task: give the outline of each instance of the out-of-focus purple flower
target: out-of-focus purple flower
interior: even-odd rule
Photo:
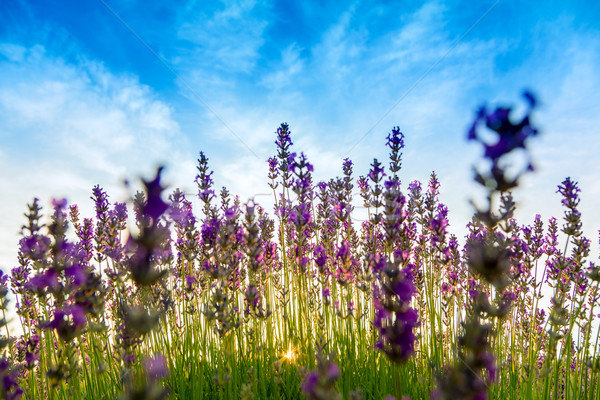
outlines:
[[[395,362],[401,362],[405,361],[414,354],[414,344],[415,340],[414,329],[418,322],[418,315],[416,311],[410,308],[399,312],[391,313],[382,307],[376,305],[376,314],[374,322],[375,327],[380,331],[380,336],[374,347],[384,352],[389,359]]]
[[[307,396],[308,397],[312,395],[314,393],[317,386],[319,380],[319,376],[316,371],[309,371],[305,376],[301,386],[302,390]]]
[[[188,275],[186,275],[185,280],[186,289],[191,290],[196,281],[196,277]]]
[[[375,309],[375,318],[372,324],[380,331],[375,347],[383,352],[392,361],[398,363],[405,362],[414,352],[414,346],[415,336],[413,331],[418,323],[418,313],[409,306],[415,290],[413,279],[413,267],[408,267],[402,270],[399,269],[397,262],[387,261],[380,275],[381,281],[380,285],[376,286],[373,295],[373,301]]]
[[[155,381],[164,377],[168,376],[169,372],[166,359],[163,355],[156,355],[153,357],[151,357],[144,360],[144,367],[147,375],[150,381]]]
[[[287,162],[288,162],[288,171],[295,171],[296,166],[295,163],[295,159],[297,155],[295,152],[289,154]]]
[[[234,220],[237,216],[237,212],[236,207],[229,207],[231,208],[227,208],[224,212],[224,215],[226,220]]]
[[[142,180],[146,189],[146,203],[143,208],[143,214],[152,218],[156,222],[161,215],[168,209],[168,204],[163,201],[160,195],[165,188],[160,184],[161,174],[163,167],[159,167],[157,171],[156,176],[152,181],[148,181]]]
[[[338,249],[336,253],[336,258],[343,264],[348,264],[351,256],[350,245],[348,241],[344,240],[338,247]]]
[[[127,208],[125,203],[115,202],[113,210],[110,210],[108,213],[109,218],[115,218],[117,222],[117,226],[120,231],[126,228],[127,220]]]
[[[52,292],[58,289],[60,286],[58,273],[54,269],[49,269],[45,271],[30,278],[26,286],[31,290],[40,293],[47,289]]]
[[[451,294],[452,293],[451,290],[452,286],[448,283],[447,282],[443,282],[441,286],[441,293],[445,295],[447,294]]]
[[[87,273],[81,265],[76,264],[68,267],[65,270],[65,275],[70,279],[72,286],[78,287],[86,283],[87,279]]]
[[[80,306],[75,304],[75,305],[66,306],[61,309],[54,309],[53,318],[46,327],[55,329],[58,334],[65,342],[69,342],[73,339],[81,334],[83,329],[87,322],[84,309]]]
[[[348,305],[347,309],[349,314],[352,314],[355,310],[355,306],[353,301],[350,301],[348,304]]]
[[[18,384],[18,378],[19,374],[17,370],[13,368],[13,367],[7,359],[2,356],[0,359],[0,375],[1,385],[0,395],[2,395],[4,399],[9,400],[17,400],[21,398],[23,391]]]
[[[35,235],[33,236],[29,236],[22,238],[19,242],[19,251],[23,256],[32,260],[33,261],[41,261],[45,262],[48,254],[50,250],[51,242],[50,238],[44,235]]]
[[[25,360],[27,364],[28,368],[34,367],[35,362],[39,360],[39,350],[40,338],[39,334],[35,334],[30,336],[27,340],[25,347]]]
[[[386,190],[390,190],[394,189],[398,187],[398,182],[392,179],[388,180],[387,179],[384,183],[384,186]]]
[[[340,375],[340,371],[338,365],[334,362],[329,362],[327,368],[327,374],[326,376],[328,380],[333,382],[334,381],[338,379]]]
[[[376,275],[382,271],[386,264],[386,260],[384,256],[380,253],[375,253],[377,254],[369,254],[369,258],[368,261],[371,272]]]
[[[155,178],[150,182],[143,180],[147,199],[141,205],[140,219],[144,222],[140,227],[141,231],[139,237],[129,237],[126,247],[131,254],[128,260],[128,268],[132,278],[138,285],[152,285],[167,274],[168,270],[156,270],[156,264],[167,263],[172,257],[170,238],[170,232],[167,225],[159,224],[159,219],[169,207],[161,198],[161,194],[164,189],[161,185],[160,181],[163,168],[159,166]]]
[[[130,353],[125,355],[124,360],[125,365],[126,365],[130,366],[134,364],[136,359],[136,355],[132,353]]]
[[[340,371],[338,365],[328,357],[326,357],[319,351],[317,354],[317,368],[307,372],[301,385],[301,389],[309,400],[341,400],[342,398],[340,393],[335,388],[335,383],[340,375]]]
[[[415,292],[415,288],[412,279],[407,278],[394,281],[389,289],[390,291],[402,301],[408,303],[411,299]]]
[[[245,298],[250,308],[255,308],[259,305],[260,299],[260,293],[257,287],[253,284],[249,285],[245,292]]]
[[[468,133],[468,140],[477,140],[481,142],[485,149],[484,157],[488,158],[496,165],[499,158],[518,148],[526,149],[525,143],[528,138],[538,134],[538,130],[531,125],[530,120],[530,115],[536,104],[534,96],[527,91],[524,95],[529,104],[529,109],[527,113],[519,123],[513,123],[510,119],[511,108],[499,107],[489,113],[484,106],[478,111],[477,116]],[[491,130],[497,134],[497,139],[495,143],[489,144],[478,134],[477,127],[482,121]]]
[[[66,211],[67,205],[67,199],[65,198],[53,198],[51,202],[53,207],[55,211],[55,213],[58,213],[61,217],[66,219],[67,215]]]
[[[9,275],[4,274],[4,271],[0,270],[0,293],[7,293],[8,291],[8,285]]]
[[[512,302],[516,300],[516,296],[515,292],[507,290],[502,294],[502,298],[503,300],[508,302]]]
[[[496,366],[495,359],[492,353],[490,352],[484,352],[480,357],[481,362],[483,363],[483,367],[488,371],[490,381],[493,382],[496,380]]]
[[[323,269],[326,263],[328,258],[324,247],[320,245],[317,245],[313,251],[314,255],[314,260],[320,271],[323,272],[324,269]]]

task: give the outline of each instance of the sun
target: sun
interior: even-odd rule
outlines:
[[[291,362],[292,361],[294,360],[296,356],[294,350],[290,344],[290,346],[287,351],[281,357]]]

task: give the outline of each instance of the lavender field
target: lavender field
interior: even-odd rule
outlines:
[[[514,151],[527,154],[539,132],[530,118],[537,106],[535,96],[525,92],[526,115],[515,120],[510,108],[480,109],[465,138],[482,147],[483,160],[474,167],[474,179],[488,195],[485,206],[465,205],[473,210],[472,221],[451,221],[468,226],[468,236],[459,238],[449,234],[448,208],[439,201],[440,185],[434,172],[428,182],[411,181],[402,174],[403,132],[394,127],[385,138],[390,160],[373,160],[370,170],[356,174],[351,159],[340,160],[343,176],[315,183],[310,157],[295,149],[291,129],[285,122],[276,131],[274,156],[266,160],[265,171],[273,191],[274,211],[215,187],[208,156],[200,151],[196,179],[199,208],[180,190],[166,187],[159,170],[128,203],[114,202],[99,185],[90,190],[96,213],[81,216],[77,205],[58,198],[46,207],[35,198],[26,208],[16,267],[0,278],[3,314],[0,398],[13,399],[468,399],[600,399],[597,304],[600,270],[589,258],[591,240],[582,235],[578,183],[566,177],[556,188],[564,213],[548,220],[515,221],[516,202],[511,193],[525,173],[534,176],[533,159],[517,172],[506,162]],[[357,224],[352,196],[358,190],[369,217]],[[16,299],[16,320],[23,334],[9,331],[8,298]]]

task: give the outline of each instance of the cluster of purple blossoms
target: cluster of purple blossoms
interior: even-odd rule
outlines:
[[[140,211],[142,224],[139,237],[130,236],[126,245],[129,256],[127,261],[128,271],[132,279],[136,284],[144,286],[149,286],[159,281],[168,272],[165,270],[158,270],[156,266],[157,254],[157,250],[164,246],[164,242],[168,240],[169,234],[167,226],[161,223],[160,217],[168,210],[168,204],[162,200],[161,194],[164,189],[160,183],[162,167],[157,170],[155,178],[151,181],[143,181],[146,193],[146,197]]]
[[[143,370],[141,374],[143,379],[139,379],[133,384],[128,385],[122,399],[127,400],[135,400],[139,399],[150,400],[164,400],[169,398],[170,391],[161,385],[160,381],[167,377],[169,373],[167,362],[164,356],[160,355],[155,355],[144,359],[143,364]]]
[[[301,387],[308,400],[341,400],[342,397],[335,387],[335,383],[338,379],[340,375],[340,371],[338,365],[329,357],[323,355],[321,350],[319,350],[316,356],[317,362],[317,369],[306,372]]]
[[[10,359],[6,355],[6,351],[11,341],[11,337],[5,337],[0,333],[0,398],[10,400],[19,400],[24,392],[20,387],[18,383],[18,379],[22,372],[10,363]],[[0,321],[0,332],[5,328],[7,329],[8,336],[7,322],[4,318],[8,302],[7,298],[8,290],[8,276],[4,274],[0,269],[0,307],[3,317]],[[27,361],[33,363],[34,359],[31,355]]]
[[[384,224],[384,254],[380,255],[373,253],[371,257],[373,261],[380,260],[381,266],[378,262],[372,263],[374,275],[378,278],[373,294],[373,299],[375,310],[375,318],[373,322],[379,333],[375,347],[381,351],[392,361],[398,363],[405,362],[414,352],[415,335],[414,330],[418,324],[418,313],[409,305],[415,292],[413,272],[414,266],[410,262],[412,232],[406,208],[406,199],[400,190],[400,184],[397,174],[400,168],[401,150],[403,142],[399,129],[395,128],[387,139],[391,150],[391,162],[390,166],[393,175],[385,186],[385,191],[381,191],[379,183],[385,174],[383,168],[376,159],[373,163],[369,176],[374,185],[371,194],[371,206],[383,206],[382,218],[375,214],[371,222],[373,226]]]

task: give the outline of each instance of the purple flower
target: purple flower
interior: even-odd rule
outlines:
[[[136,359],[136,355],[132,353],[130,353],[125,355],[123,360],[125,364],[126,365],[130,366],[134,364]]]
[[[277,158],[273,156],[267,159],[267,162],[269,165],[270,172],[271,171],[276,174],[277,166],[278,166],[278,162]]]
[[[387,140],[386,145],[391,148],[394,149],[399,149],[404,148],[404,134],[400,131],[399,127],[394,127],[391,133],[387,135]]]
[[[274,143],[279,147],[283,149],[287,149],[289,146],[293,145],[290,134],[292,133],[288,129],[288,125],[284,123],[282,123],[280,127],[277,130],[277,139]]]
[[[81,334],[83,329],[87,322],[84,309],[78,305],[73,305],[69,306],[66,306],[61,309],[56,309],[53,314],[53,319],[46,327],[55,329],[61,339],[66,342],[69,342],[73,339]]]
[[[327,261],[328,257],[327,255],[324,247],[320,245],[317,245],[313,251],[314,255],[314,260],[320,271],[323,271],[323,267],[324,267]]]
[[[340,371],[338,366],[337,364],[333,362],[329,362],[327,368],[327,373],[326,377],[328,381],[333,382],[338,379],[340,375]]]
[[[318,384],[319,378],[319,376],[316,371],[311,371],[306,374],[301,386],[302,390],[307,396],[307,397],[311,398],[315,392],[317,390],[315,390]]]
[[[147,375],[150,381],[155,381],[162,378],[168,376],[169,372],[166,360],[164,356],[160,355],[156,355],[153,357],[151,357],[144,360],[144,367]]]
[[[16,400],[20,399],[24,391],[19,387],[17,377],[18,379],[19,374],[17,370],[13,369],[10,362],[6,358],[2,357],[0,359],[0,376],[2,387],[0,391],[0,394],[3,394],[5,399],[10,400]]]
[[[350,247],[348,241],[344,240],[339,246],[337,251],[336,253],[336,257],[343,265],[348,264],[351,256]]]
[[[568,176],[558,187],[558,192],[562,195],[563,199],[561,201],[563,206],[567,208],[565,212],[565,223],[562,230],[564,233],[575,238],[576,238],[582,235],[581,228],[582,225],[581,220],[581,214],[577,209],[580,201],[579,198],[579,194],[580,190],[577,185],[577,182],[572,181]]]
[[[63,218],[66,218],[67,199],[63,198],[58,199],[54,198],[52,200],[52,205],[55,211],[56,212],[60,214]]]
[[[414,194],[419,193],[421,192],[422,188],[421,182],[417,180],[410,182],[408,186],[408,190],[411,194],[411,197],[414,197]]]
[[[357,184],[360,190],[366,192],[370,190],[368,180],[363,176],[362,176],[357,179]]]
[[[147,195],[147,199],[142,211],[144,215],[151,217],[155,224],[160,216],[168,209],[168,204],[163,201],[161,197],[161,194],[164,189],[160,184],[161,174],[163,167],[159,167],[155,177],[152,181],[147,181],[143,180]]]
[[[39,334],[34,334],[29,337],[26,344],[26,360],[29,357],[32,361],[32,362],[38,359],[39,359],[39,355],[37,353],[39,350],[40,338]],[[29,361],[26,362],[30,363]]]
[[[383,177],[384,175],[385,177],[384,169],[381,163],[379,163],[377,159],[374,159],[373,163],[371,165],[371,169],[368,175],[369,178],[375,183],[376,183],[380,182]]]
[[[127,208],[125,203],[114,202],[114,209],[110,211],[109,212],[109,217],[114,218],[117,220],[118,226],[120,230],[125,229],[127,220]]]
[[[490,352],[485,352],[481,355],[480,356],[480,360],[483,365],[483,366],[488,372],[490,381],[493,382],[496,380],[496,368],[495,359],[492,353]]]
[[[229,207],[231,208],[227,208],[224,212],[225,219],[230,221],[235,219],[237,216],[237,214],[236,207]]]
[[[351,175],[352,171],[353,162],[348,158],[345,158],[343,161],[342,168],[344,172],[344,174],[348,176]]]
[[[445,294],[452,293],[451,291],[452,287],[449,283],[445,282],[443,282],[441,286],[441,293],[445,295]]]
[[[134,281],[139,285],[152,285],[169,272],[166,270],[158,271],[155,265],[168,262],[172,258],[170,232],[167,225],[160,224],[159,220],[163,213],[168,209],[168,205],[161,198],[161,194],[164,189],[160,183],[160,176],[163,168],[159,166],[155,178],[150,182],[143,180],[146,193],[146,201],[141,204],[141,220],[145,222],[140,226],[141,230],[139,237],[130,236],[126,245],[127,250],[132,254],[128,260],[128,268]]]
[[[95,204],[96,216],[98,220],[103,221],[106,219],[106,214],[108,211],[108,197],[106,193],[102,189],[98,184],[92,190],[93,195],[91,198]]]
[[[191,290],[196,281],[196,279],[194,276],[186,275],[185,280],[186,288],[189,290]]]
[[[65,274],[70,280],[73,286],[78,287],[85,284],[87,280],[87,275],[84,269],[81,265],[76,264],[65,269]]]
[[[35,235],[29,236],[20,239],[19,244],[19,251],[24,257],[28,258],[33,261],[42,261],[46,262],[46,258],[50,250],[51,243],[51,239],[48,237],[43,235],[39,235]]]
[[[478,112],[476,118],[468,132],[468,139],[480,141],[485,149],[484,156],[496,164],[501,157],[518,148],[526,149],[525,142],[529,137],[537,135],[538,131],[530,123],[530,114],[536,103],[535,99],[531,93],[526,92],[524,96],[527,100],[529,104],[529,110],[525,117],[518,123],[513,123],[510,119],[511,108],[499,107],[493,112],[488,112],[484,106]],[[478,134],[477,129],[478,125],[483,122],[491,130],[496,133],[497,139],[495,143],[489,144]]]
[[[39,293],[43,292],[47,287],[51,292],[57,290],[60,286],[58,273],[54,269],[50,269],[41,273],[30,278],[26,286],[31,290]]]
[[[214,171],[209,171],[208,163],[208,159],[203,152],[200,152],[200,157],[198,160],[198,168],[199,173],[196,177],[195,181],[197,185],[199,190],[198,195],[200,199],[205,205],[205,211],[207,211],[207,207],[209,207],[211,200],[215,197],[215,193],[211,188],[214,183],[213,179],[211,177]]]
[[[307,372],[301,385],[301,389],[309,400],[341,400],[342,398],[340,393],[335,388],[335,383],[340,375],[340,370],[336,363],[328,357],[323,356],[320,350],[317,354],[317,369]]]

